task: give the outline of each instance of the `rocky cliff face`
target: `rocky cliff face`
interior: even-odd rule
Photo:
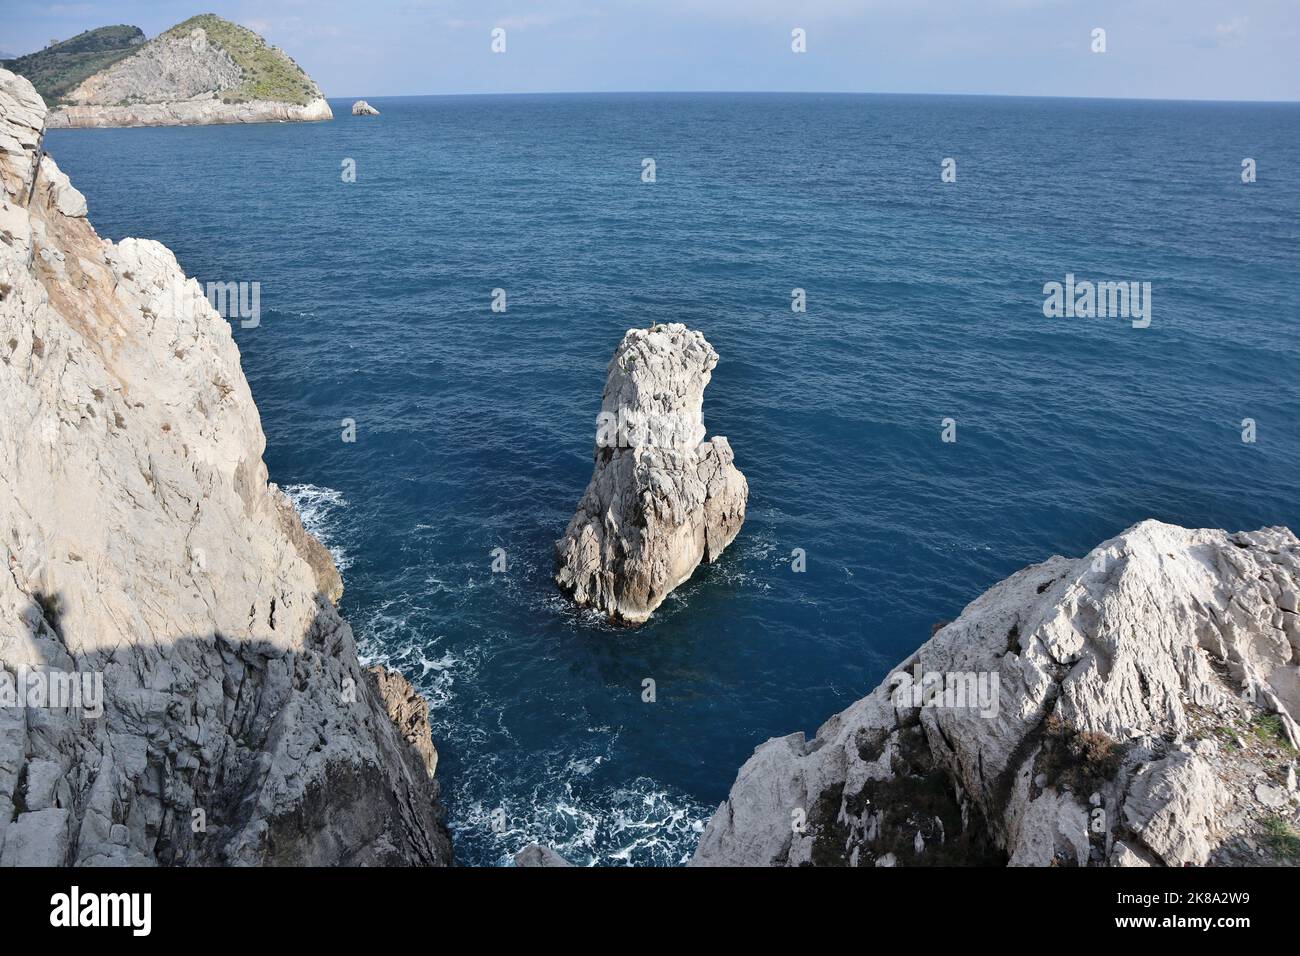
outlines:
[[[966,607],[959,619],[941,628],[879,688],[824,724],[810,742],[800,732],[762,744],[740,771],[732,791],[709,823],[693,861],[697,865],[901,865],[1006,862],[1023,865],[1171,865],[1276,862],[1286,854],[1277,837],[1300,828],[1295,772],[1300,696],[1300,541],[1285,528],[1238,534],[1184,529],[1148,520],[1077,560],[1056,557],[1015,574]]]
[[[170,29],[99,72],[88,77],[62,96],[58,107],[48,116],[49,127],[183,125],[287,121],[332,120],[332,113],[318,86],[281,50],[269,46],[253,32],[211,15],[202,15]]]
[[[401,676],[369,673],[359,667],[351,631],[330,602],[342,586],[325,550],[304,531],[292,506],[266,476],[263,432],[229,328],[163,245],[147,240],[102,241],[86,219],[86,201],[47,157],[28,201],[46,109],[28,82],[0,70],[0,560],[0,864],[438,864],[449,862],[449,841],[440,816],[427,719]]]
[[[741,530],[749,489],[725,437],[705,439],[701,402],[719,357],[702,335],[677,323],[627,331],[610,364],[597,429],[594,473],[564,536],[557,541],[557,583],[581,605],[594,607],[625,623],[643,623],[674,588],[687,580],[702,561],[714,562]]]

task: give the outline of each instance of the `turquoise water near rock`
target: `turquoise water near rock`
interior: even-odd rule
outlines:
[[[684,860],[751,749],[769,736],[808,731],[865,693],[931,632],[1003,576],[1055,553],[1078,555],[1142,518],[1233,529],[1300,523],[1297,497],[1300,197],[1289,167],[1300,148],[1298,105],[844,95],[632,94],[371,99],[383,116],[354,118],[340,99],[334,123],[201,128],[51,131],[46,146],[85,195],[100,235],[157,238],[202,282],[260,282],[261,324],[233,328],[268,438],[267,465],[339,558],[348,589],[342,604],[368,659],[402,668],[429,698],[460,863],[496,864],[535,839],[581,863],[675,864]],[[746,527],[718,564],[700,570],[641,630],[614,629],[568,607],[553,588],[551,549],[586,486],[606,364],[625,329],[676,320],[702,330],[722,357],[704,401],[708,431],[728,436],[752,490]],[[1077,279],[1151,282],[1151,327],[1119,319],[1045,318],[1043,285]],[[1241,183],[1244,157],[1258,160],[1258,182]],[[791,289],[807,290],[807,313],[791,312]],[[957,182],[940,182],[943,158],[957,160]],[[493,548],[506,549],[507,573],[491,573]],[[492,289],[506,289],[508,311],[491,312]],[[640,181],[645,157],[656,160],[656,183]],[[793,549],[806,550],[807,572],[791,571]],[[343,419],[356,420],[357,442],[342,442]],[[957,442],[942,442],[943,419],[955,419]],[[1241,441],[1245,418],[1256,422],[1257,441]],[[657,701],[642,702],[644,679],[655,680]],[[344,160],[356,160],[356,182],[341,180]]]

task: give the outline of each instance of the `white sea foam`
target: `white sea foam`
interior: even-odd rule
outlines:
[[[378,603],[351,613],[359,652],[367,664],[380,663],[402,670],[430,702],[433,737],[443,756],[443,785],[459,858],[507,866],[515,853],[531,842],[546,844],[577,865],[674,865],[687,860],[712,809],[645,776],[626,781],[611,765],[628,760],[618,726],[595,721],[572,747],[538,750],[520,743],[510,724],[500,688],[484,681],[498,652],[495,633],[485,633],[485,640],[467,640],[463,629],[450,635],[443,632],[446,603],[456,606],[470,584],[583,620],[584,625],[625,635],[625,630],[608,625],[599,613],[577,609],[552,589],[528,586],[543,572],[533,558],[523,554],[511,561],[509,575],[492,575],[482,563],[446,563],[428,568],[415,592],[399,591],[388,594]]]
[[[330,552],[340,573],[351,566],[351,559],[339,540],[342,535],[337,520],[348,502],[338,490],[307,483],[284,486],[283,490],[295,506],[306,530],[320,541]]]
[[[476,647],[457,655],[440,647],[441,638],[437,634],[429,637],[419,633],[410,621],[410,602],[406,595],[400,595],[383,603],[380,607],[358,614],[352,622],[357,639],[358,657],[364,666],[379,664],[401,671],[417,688],[429,702],[434,722],[438,722],[437,712],[451,703],[455,683],[458,677],[471,677],[476,671]]]
[[[517,794],[496,806],[479,799],[464,802],[453,799],[457,809],[451,824],[459,842],[473,842],[476,856],[495,858],[498,864],[508,865],[516,851],[533,842],[548,846],[575,865],[672,865],[687,862],[713,809],[669,792],[648,778],[639,778],[615,789],[579,792],[571,780],[562,780],[559,774],[548,773],[531,794]],[[564,770],[572,776],[571,766]]]

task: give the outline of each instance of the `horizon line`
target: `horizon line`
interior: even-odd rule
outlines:
[[[399,93],[356,95],[325,94],[325,100],[404,98],[554,96],[698,95],[748,95],[869,96],[945,97],[1102,101],[1108,102],[1267,105],[1300,105],[1300,99],[1260,100],[1221,98],[1127,97],[1051,94],[918,92],[832,90],[757,90],[700,89],[696,90],[575,90],[451,92],[445,93]]]

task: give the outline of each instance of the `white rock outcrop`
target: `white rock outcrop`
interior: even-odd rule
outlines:
[[[1182,865],[1265,862],[1269,851],[1258,833],[1277,806],[1255,796],[1261,780],[1285,791],[1300,735],[1294,719],[1300,702],[1297,662],[1300,658],[1300,541],[1284,527],[1232,534],[1145,521],[1077,560],[1056,557],[1021,571],[989,590],[942,628],[877,689],[825,723],[810,742],[799,732],[758,746],[701,837],[694,865],[895,865],[1008,862],[1017,865]],[[1282,823],[1297,826],[1297,801],[1288,794]]]
[[[351,630],[332,605],[342,586],[326,550],[304,531],[292,504],[266,477],[263,432],[228,324],[160,243],[140,239],[102,240],[85,217],[85,201],[47,156],[28,202],[46,109],[28,81],[0,69],[0,562],[0,864],[436,864],[450,861],[450,844],[442,822],[425,710],[400,675],[368,673],[358,663]]]
[[[703,394],[719,357],[701,333],[676,323],[628,331],[610,361],[597,429],[594,472],[585,493],[562,538],[557,541],[557,583],[576,603],[603,611],[612,619],[631,624],[643,623],[675,587],[687,580],[701,562],[714,562],[738,534],[744,519],[749,488],[725,437],[706,440],[702,414]]]
[[[360,100],[353,104],[351,112],[355,116],[379,116],[381,112],[364,100]]]
[[[194,100],[110,106],[67,105],[50,115],[49,128],[93,128],[208,125],[279,122],[311,122],[333,120],[332,110],[325,98],[317,98],[304,105],[277,101],[253,100],[226,104],[218,98],[210,96]]]

